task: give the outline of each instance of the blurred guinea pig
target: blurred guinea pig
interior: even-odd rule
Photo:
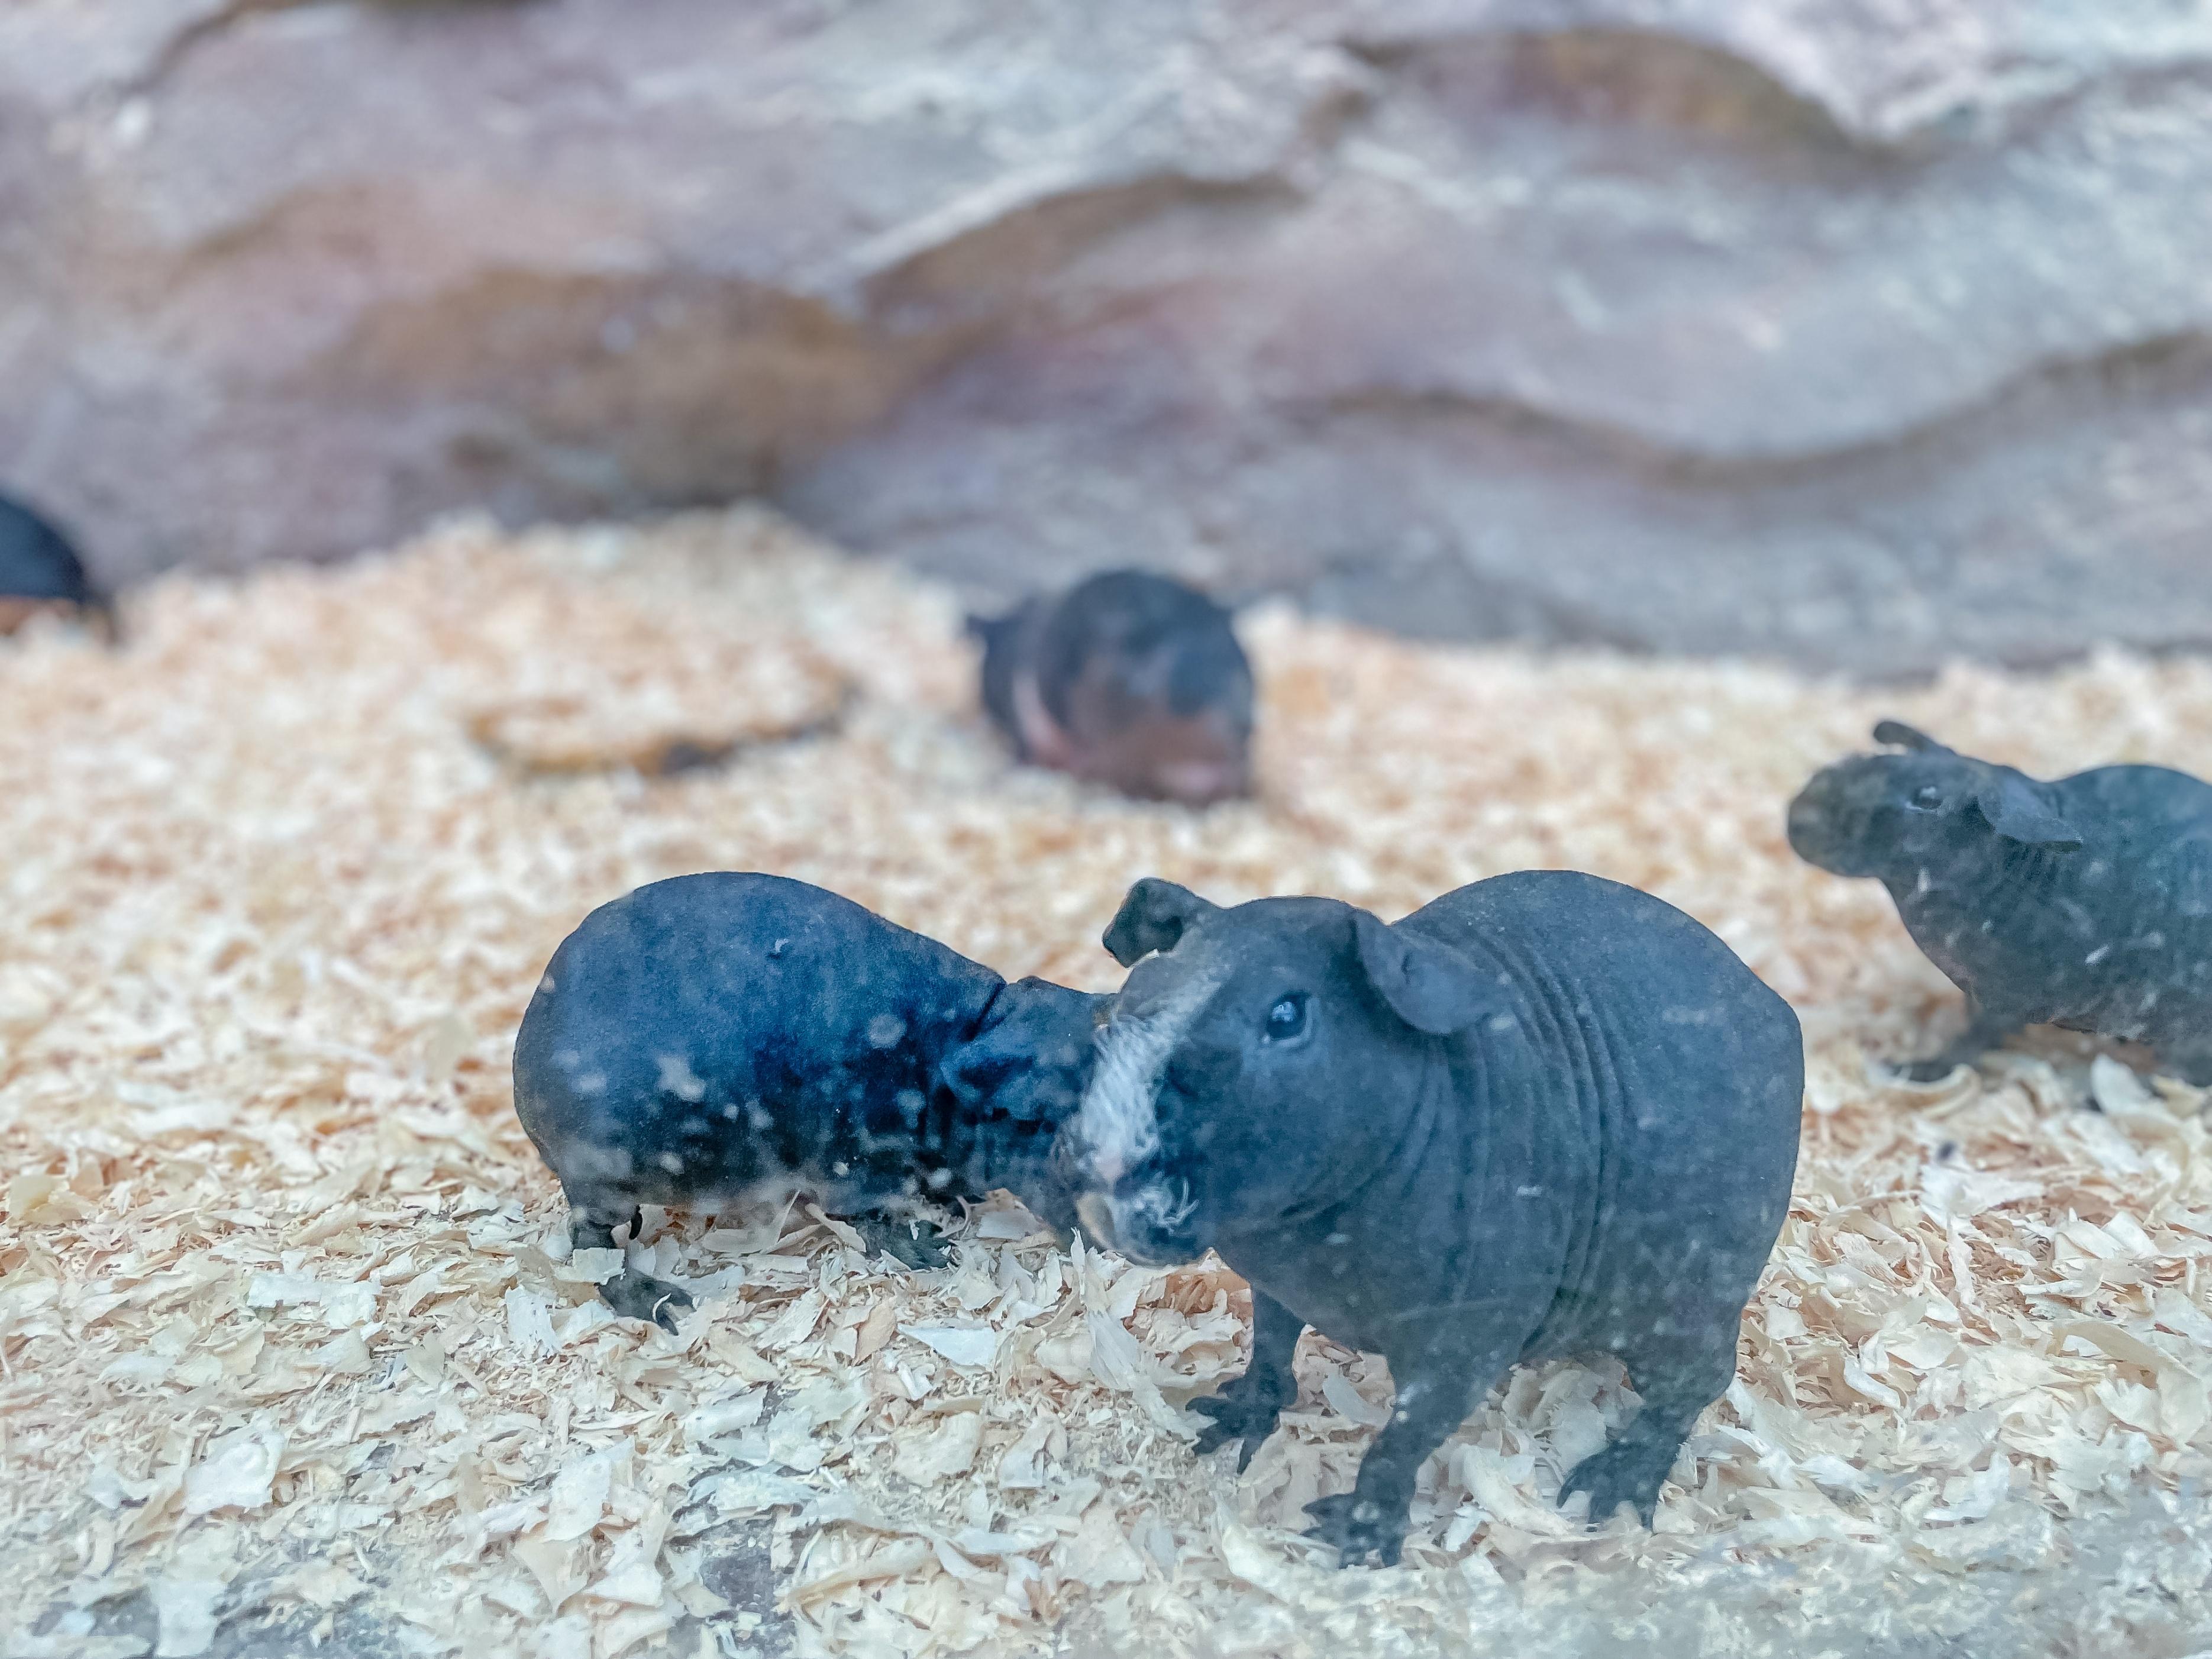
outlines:
[[[1060,594],[1034,597],[1002,617],[969,617],[969,631],[982,641],[982,702],[1020,760],[1112,787],[1133,796],[1200,805],[1249,793],[1255,693],[1249,665],[1232,629],[1229,611],[1206,595],[1176,580],[1137,569],[1097,574]]]
[[[36,615],[52,611],[84,620],[111,641],[116,635],[112,600],[89,580],[76,548],[55,525],[21,502],[0,495],[0,636],[15,632]]]

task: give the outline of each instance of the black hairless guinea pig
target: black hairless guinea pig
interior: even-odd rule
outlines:
[[[1302,1324],[1388,1358],[1397,1391],[1393,1415],[1361,1462],[1354,1491],[1308,1505],[1316,1536],[1352,1560],[1397,1559],[1419,1468],[1513,1363],[1607,1350],[1624,1361],[1644,1403],[1626,1432],[1567,1474],[1560,1498],[1587,1492],[1593,1521],[1631,1504],[1647,1521],[1689,1428],[1733,1377],[1741,1315],[1787,1212],[1797,1149],[1804,1060],[1796,1018],[1712,933],[1654,896],[1584,874],[1535,871],[1460,888],[1394,925],[1333,899],[1275,897],[1224,909],[1158,879],[1133,887],[1104,943],[1132,970],[1104,1027],[1081,1110],[1059,1137],[1085,1230],[1141,1263],[1187,1260],[1211,1246],[1254,1287],[1253,1358],[1242,1379],[1192,1407],[1212,1419],[1200,1449],[1241,1438],[1246,1459],[1296,1395],[1291,1360]]]
[[[14,632],[33,616],[49,610],[82,617],[111,639],[115,632],[112,601],[91,581],[75,548],[57,526],[24,504],[0,495],[0,635]]]
[[[592,912],[553,956],[521,1024],[514,1058],[516,1112],[568,1198],[575,1246],[607,1249],[643,1203],[708,1210],[745,1200],[811,1191],[830,1212],[858,1217],[872,1242],[921,1265],[901,1217],[920,1200],[951,1200],[1006,1187],[1063,1231],[1074,1222],[1068,1198],[1055,1189],[1050,1150],[1057,1123],[1076,1108],[1091,1055],[1097,998],[1030,978],[1016,983],[850,901],[803,883],[757,873],[708,873],[656,882]],[[628,1268],[601,1288],[617,1312],[667,1324],[691,1301],[680,1289]]]
[[[1058,597],[1032,599],[1003,618],[969,618],[969,629],[983,641],[982,701],[1022,761],[1109,785],[1132,795],[1202,804],[1248,792],[1254,698],[1251,672],[1225,611],[1203,593],[1170,579],[1134,569],[1097,574]]]
[[[2162,1063],[2194,1084],[2212,1084],[2212,786],[2179,772],[2147,765],[2111,765],[2048,782],[1955,752],[1893,720],[1876,726],[1875,739],[1902,751],[1839,761],[1815,775],[1788,808],[1788,839],[1801,858],[1835,874],[1881,878],[1917,945],[1967,996],[1968,1028],[1942,1052],[1905,1068],[1925,1081],[1972,1060],[2027,1024],[2045,1024],[2150,1044]]]

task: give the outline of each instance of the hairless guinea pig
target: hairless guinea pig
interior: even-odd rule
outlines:
[[[1313,1536],[1338,1547],[1343,1561],[1398,1557],[1419,1468],[1514,1362],[1608,1350],[1625,1362],[1644,1404],[1626,1433],[1566,1474],[1560,1497],[1587,1492],[1594,1522],[1626,1502],[1648,1520],[1692,1422],[1734,1376],[1741,1315],[1787,1212],[1798,1143],[1803,1061],[1796,1018],[1717,937],[1684,914],[1638,890],[1573,872],[1502,875],[1449,893],[1395,925],[1334,900],[1278,897],[1222,909],[1168,882],[1138,882],[1104,939],[1132,970],[1104,1027],[1081,1109],[1059,1137],[1085,1230],[1141,1263],[1188,1260],[1211,1246],[1253,1285],[1252,1361],[1241,1380],[1192,1407],[1213,1419],[1201,1449],[1241,1437],[1246,1459],[1296,1395],[1291,1361],[1302,1324],[1388,1358],[1397,1391],[1394,1413],[1362,1461],[1353,1492],[1309,1504]]]
[[[568,1198],[575,1246],[605,1249],[644,1203],[709,1210],[744,1200],[811,1191],[830,1212],[856,1217],[871,1242],[918,1266],[927,1259],[899,1218],[921,1200],[951,1200],[1006,1187],[1063,1231],[1074,1223],[1068,1196],[1055,1188],[1050,1150],[1057,1123],[1077,1107],[1093,1048],[1095,997],[1031,978],[1010,984],[992,970],[835,894],[793,880],[757,874],[711,872],[653,883],[591,913],[553,956],[521,1024],[514,1055],[516,1112]],[[680,1289],[629,1268],[601,1287],[616,1311],[668,1325],[691,1301]]]
[[[1124,570],[1097,574],[1058,597],[1032,599],[1003,618],[969,618],[969,629],[983,640],[982,697],[986,709],[1023,761],[1104,783],[1133,795],[1201,804],[1248,792],[1254,696],[1251,672],[1225,611],[1204,594],[1173,580],[1141,571]]]
[[[89,580],[76,549],[53,524],[19,501],[0,495],[0,635],[12,633],[35,614],[50,611],[82,617],[111,641],[116,633],[112,601]]]
[[[1788,808],[1788,839],[1801,858],[1834,874],[1881,878],[1917,945],[1967,995],[1968,1028],[1941,1053],[1905,1067],[1921,1080],[1940,1077],[2035,1023],[2149,1043],[2163,1063],[2194,1084],[2212,1084],[2212,786],[2179,772],[2142,764],[2104,767],[2045,783],[2013,769],[1961,756],[1898,721],[1877,725],[1874,738],[1902,751],[1845,759],[1819,772]]]

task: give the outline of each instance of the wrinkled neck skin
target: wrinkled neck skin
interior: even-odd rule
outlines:
[[[1955,982],[1969,989],[1983,957],[2018,941],[2042,941],[2056,929],[2063,935],[2081,934],[2085,947],[2093,948],[2094,918],[2078,904],[2070,904],[2062,891],[2069,878],[2094,867],[2088,852],[2058,853],[2013,842],[1985,828],[1963,823],[1947,826],[1944,837],[1908,864],[1881,877],[1908,930],[1927,955]]]
[[[1565,1195],[1574,1180],[1536,1130],[1542,1114],[1519,1083],[1522,1037],[1499,1039],[1425,1038],[1409,1085],[1346,1104],[1362,1128],[1322,1161],[1323,1178],[1275,1216],[1223,1224],[1214,1246],[1234,1270],[1333,1339],[1372,1352],[1404,1352],[1432,1325],[1484,1317],[1484,1308],[1527,1306],[1530,1283],[1558,1284],[1563,1231],[1515,1194],[1532,1187]]]

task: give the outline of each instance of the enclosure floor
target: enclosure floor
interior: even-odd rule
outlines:
[[[2041,678],[1962,671],[1911,693],[1848,690],[1765,667],[1422,648],[1267,610],[1243,622],[1262,678],[1261,799],[1205,813],[1121,803],[1009,765],[978,720],[952,599],[746,514],[510,540],[469,526],[344,568],[164,583],[137,599],[120,655],[52,631],[0,646],[0,1516],[21,1593],[0,1600],[6,1655],[388,1654],[1000,1653],[2174,1655],[2206,1645],[2212,1541],[2197,1490],[2212,1463],[2212,1174],[2201,1096],[2053,1036],[1931,1087],[1899,1086],[1869,1061],[1929,1048],[1956,1026],[1958,999],[1906,941],[1881,890],[1800,866],[1780,836],[1788,794],[1888,714],[2042,773],[2129,758],[2212,770],[2212,665],[2112,657]],[[1000,969],[1106,988],[1117,974],[1095,941],[1132,878],[1162,873],[1224,902],[1281,891],[1337,894],[1393,916],[1475,878],[1540,866],[1581,867],[1652,890],[1711,924],[1803,1014],[1811,1066],[1796,1206],[1742,1334],[1739,1381],[1703,1420],[1650,1531],[1559,1514],[1559,1477],[1634,1407],[1619,1372],[1560,1366],[1515,1375],[1425,1470],[1402,1569],[1335,1573],[1296,1536],[1301,1504],[1344,1487],[1389,1396],[1379,1364],[1309,1337],[1300,1404],[1244,1474],[1193,1455],[1182,1403],[1241,1365],[1243,1287],[1218,1267],[1158,1274],[1054,1249],[1011,1205],[969,1217],[951,1268],[882,1273],[811,1214],[647,1218],[654,1271],[700,1280],[701,1309],[677,1337],[612,1321],[566,1255],[561,1201],[510,1110],[508,1045],[545,958],[587,909],[647,880],[712,867],[776,871],[831,887]],[[734,744],[726,765],[648,781],[626,763]]]

